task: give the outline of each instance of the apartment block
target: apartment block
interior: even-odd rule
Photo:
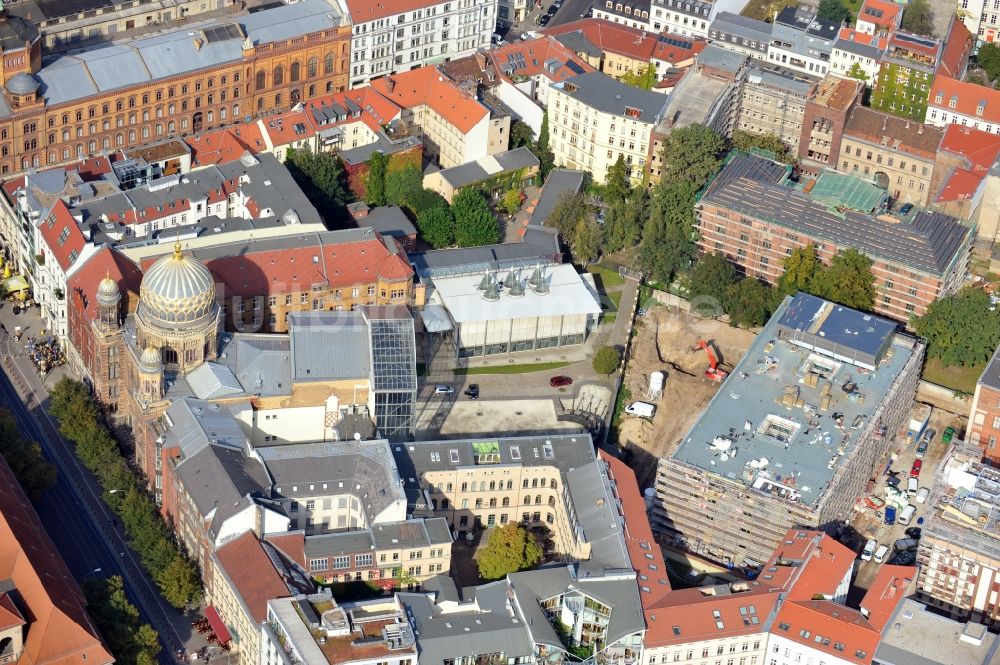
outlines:
[[[351,45],[350,87],[358,87],[372,79],[466,56],[489,46],[498,16],[498,0],[411,0],[405,3],[390,3],[373,0],[343,0],[352,26]]]
[[[728,163],[697,205],[697,225],[700,235],[699,244],[704,252],[723,252],[743,273],[774,284],[783,272],[783,261],[795,248],[813,244],[820,259],[828,264],[838,251],[854,247],[871,258],[876,291],[875,312],[905,323],[925,312],[932,302],[957,290],[964,283],[975,233],[971,228],[942,213],[917,208],[904,216],[886,214],[887,192],[854,176],[825,172],[806,190],[788,184],[784,168],[757,158],[737,156]]]
[[[942,75],[934,77],[933,84],[928,86],[928,105],[926,119],[927,124],[940,127],[950,124],[958,124],[994,134],[1000,134],[1000,91]]]
[[[651,521],[674,545],[716,561],[756,569],[768,561],[789,529],[818,527],[850,518],[854,501],[864,492],[867,479],[884,465],[893,433],[910,410],[925,349],[921,341],[899,332],[897,323],[800,293],[782,303],[672,456],[660,459],[656,480],[657,501],[652,508]],[[861,370],[868,376],[861,384],[853,380]]]
[[[751,68],[743,85],[737,125],[740,130],[764,134],[773,134],[780,138],[792,154],[798,154],[806,105],[815,84],[800,77],[791,76],[789,72],[778,71],[761,66]]]
[[[819,77],[825,76],[830,71],[830,57],[834,43],[838,36],[840,24],[821,18],[809,8],[793,6],[782,9],[776,16],[772,25],[771,37],[767,53],[769,62],[801,73]]]
[[[760,61],[767,61],[767,53],[771,35],[771,24],[735,13],[721,12],[711,24],[708,36],[714,45],[746,55]]]
[[[840,161],[835,168],[845,173],[852,173],[871,180],[878,186],[887,190],[895,201],[909,203],[919,206],[927,206],[934,198],[936,156],[945,132],[940,129],[857,105],[848,117],[841,143]]]
[[[1000,472],[982,460],[982,449],[978,444],[960,442],[952,446],[935,475],[934,488],[928,502],[929,507],[918,552],[919,575],[917,579],[917,598],[941,613],[961,621],[971,621],[993,627],[1000,625],[1000,600],[997,589],[1000,579],[1000,524],[997,519],[1000,502]]]
[[[841,28],[837,39],[834,43],[830,61],[830,72],[842,77],[864,80],[866,85],[870,87],[876,82],[881,64],[881,60],[885,53],[888,37],[881,33],[866,33],[859,29]]]
[[[995,166],[1000,156],[1000,135],[989,133],[966,126],[952,123],[945,126],[943,136],[936,158],[933,203],[936,208],[955,217],[975,222],[977,235],[980,240],[991,243],[995,240],[1000,229],[1000,207],[997,203],[997,179]]]
[[[855,80],[846,80],[832,75],[824,78],[813,91],[806,105],[802,120],[802,134],[799,141],[799,157],[802,169],[808,173],[815,173],[836,163],[840,152],[840,143],[848,115],[853,108],[860,103],[864,86],[862,82]]]
[[[591,172],[595,181],[604,183],[608,171],[620,157],[624,158],[633,182],[640,182],[644,172],[653,129],[660,120],[668,100],[664,95],[629,86],[599,72],[592,72],[550,85],[549,102],[550,143],[558,165]]]
[[[996,446],[1000,437],[1000,349],[998,349],[984,369],[976,385],[969,416],[967,439],[969,443],[979,446],[986,458],[992,462],[1000,459],[1000,449]]]

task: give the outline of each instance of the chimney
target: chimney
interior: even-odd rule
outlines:
[[[193,41],[196,50],[200,51],[201,45],[202,47],[203,42],[201,38],[196,37]]]
[[[392,94],[395,86],[395,80],[390,76],[386,76],[386,83],[388,94]]]

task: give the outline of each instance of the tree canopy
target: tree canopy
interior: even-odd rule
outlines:
[[[797,291],[812,292],[812,284],[817,274],[825,269],[816,253],[815,245],[810,243],[805,246],[793,249],[791,254],[783,260],[784,271],[777,283],[777,289],[781,295],[794,295]]]
[[[448,247],[454,244],[455,238],[455,223],[453,214],[448,207],[432,207],[424,210],[416,215],[416,226],[423,240],[436,249]]]
[[[978,66],[984,70],[991,81],[995,81],[1000,75],[1000,45],[993,42],[985,42],[979,49],[977,56]]]
[[[423,177],[420,167],[415,165],[407,165],[400,168],[389,170],[385,177],[385,197],[387,205],[398,206],[413,209],[411,201],[423,190]]]
[[[640,242],[642,228],[647,218],[648,196],[648,190],[644,187],[637,187],[630,192],[627,200],[610,204],[607,208],[604,229],[604,250],[609,253],[636,246]]]
[[[472,247],[498,243],[500,239],[499,225],[483,195],[479,189],[469,187],[463,189],[454,197],[451,208],[455,221],[455,240],[457,245],[461,247]]]
[[[354,199],[348,184],[342,162],[339,156],[323,153],[317,154],[305,149],[292,149],[287,152],[285,164],[296,183],[300,186],[306,196],[331,227],[343,226],[346,218],[346,205]]]
[[[542,179],[546,179],[549,173],[554,168],[555,159],[554,155],[549,145],[549,128],[548,111],[543,113],[543,119],[537,142],[530,146],[531,151],[540,162],[539,168]]]
[[[654,67],[650,65],[646,65],[633,72],[630,70],[618,77],[618,80],[625,84],[646,90],[651,90],[657,82],[656,71]]]
[[[367,163],[368,170],[365,180],[365,195],[366,201],[371,207],[383,206],[387,204],[386,187],[386,180],[388,169],[389,157],[380,151],[374,151]]]
[[[610,346],[603,346],[597,350],[592,359],[592,366],[595,372],[599,374],[610,375],[618,368],[621,358],[621,354],[617,348]]]
[[[774,154],[776,160],[787,164],[794,164],[795,158],[789,150],[787,145],[775,133],[760,133],[741,130],[735,130],[732,135],[731,140],[732,147],[738,150],[747,151],[754,149],[764,150]]]
[[[933,10],[928,0],[912,0],[904,7],[901,26],[905,30],[920,35],[930,37],[934,37],[934,17]]]
[[[126,595],[122,578],[118,575],[105,579],[94,579],[85,581],[82,586],[87,602],[87,609],[105,640],[117,663],[124,665],[157,665],[157,657],[161,650],[157,632],[148,624],[141,620],[138,609],[130,603]]]
[[[56,469],[44,459],[40,445],[23,437],[15,419],[6,408],[0,408],[0,452],[28,497],[33,502],[39,501],[46,490],[56,483]]]
[[[733,325],[748,327],[758,327],[767,322],[774,309],[774,294],[768,286],[755,279],[747,277],[727,287],[724,307]]]
[[[689,291],[691,298],[706,297],[714,299],[720,308],[725,308],[727,290],[736,280],[736,273],[735,268],[722,253],[713,253],[701,256],[691,271]]]
[[[811,287],[814,294],[836,303],[860,310],[869,311],[873,308],[875,296],[874,277],[871,271],[872,260],[854,248],[848,248],[835,255],[830,266],[816,275],[812,281]]]
[[[851,12],[841,0],[820,0],[818,7],[817,14],[820,18],[839,23],[849,21],[851,17]]]
[[[720,156],[726,148],[724,139],[709,127],[698,124],[693,124],[671,132],[665,141],[662,156],[665,167],[661,183],[667,182],[684,181],[693,184],[696,190],[703,186],[718,170],[721,164]]]
[[[512,522],[489,531],[487,544],[478,551],[477,564],[480,576],[485,580],[502,579],[511,573],[531,568],[541,561],[543,552],[528,532],[518,524]]]
[[[518,147],[526,146],[530,147],[533,146],[535,137],[534,132],[528,124],[518,118],[512,122],[510,133],[510,149],[514,149]]]
[[[969,366],[987,362],[1000,343],[1000,311],[990,311],[990,298],[985,292],[969,285],[952,295],[937,300],[931,304],[925,314],[912,320],[916,333],[927,341],[927,356],[939,360],[945,365]]]
[[[678,271],[686,269],[695,253],[696,247],[694,240],[694,205],[697,186],[685,180],[662,181],[657,185],[650,197],[647,220],[642,231],[642,242],[639,249],[639,262],[645,272],[654,280],[667,284],[671,282]]]
[[[629,168],[624,159],[624,156],[620,154],[615,163],[609,168],[605,178],[604,201],[608,204],[624,201],[631,190],[631,185],[629,172]]]

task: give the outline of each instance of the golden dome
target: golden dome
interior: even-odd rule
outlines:
[[[117,305],[120,301],[120,291],[117,283],[108,273],[100,282],[96,294],[97,300],[100,305],[109,306]]]
[[[159,373],[162,369],[162,363],[161,354],[159,350],[151,346],[147,346],[143,351],[140,357],[139,364],[139,371],[146,373]]]
[[[180,330],[196,327],[217,315],[216,291],[213,277],[205,265],[192,257],[183,255],[180,244],[176,242],[173,254],[158,259],[144,275],[140,287],[140,296],[137,314],[144,323],[162,330]]]

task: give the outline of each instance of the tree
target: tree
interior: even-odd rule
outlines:
[[[641,268],[655,280],[666,284],[672,281],[677,272],[687,267],[696,250],[693,227],[694,221],[693,211],[697,187],[687,180],[665,180],[658,184],[650,200],[648,219],[643,229],[639,255]]]
[[[510,141],[509,145],[510,149],[514,149],[518,147],[526,146],[530,148],[534,146],[534,132],[528,124],[521,120],[514,120],[510,132]]]
[[[993,81],[1000,77],[1000,45],[992,42],[986,42],[981,46],[977,55],[977,62],[979,67],[986,72],[989,79]]]
[[[732,147],[740,151],[748,152],[753,149],[764,150],[774,154],[776,160],[788,164],[794,163],[795,159],[783,141],[775,133],[760,133],[741,130],[735,130],[732,135],[731,140]]]
[[[848,77],[865,82],[869,82],[869,74],[865,72],[859,63],[855,62],[849,69],[847,73]]]
[[[620,154],[617,160],[608,170],[605,181],[604,201],[609,204],[624,201],[628,195],[631,189],[630,183],[629,168],[624,159],[624,155]]]
[[[612,374],[619,366],[621,358],[621,354],[615,347],[607,346],[603,346],[597,350],[592,359],[592,365],[595,372],[599,374],[608,375]]]
[[[298,150],[294,149],[288,151],[285,164],[293,178],[324,219],[332,226],[338,226],[337,222],[346,219],[346,205],[353,200],[341,159],[337,156],[326,153],[317,154],[305,149]]]
[[[486,546],[481,549],[477,556],[477,564],[480,576],[485,580],[502,579],[511,573],[531,568],[541,561],[543,552],[527,531],[516,523],[511,522],[503,526],[493,528],[489,533]]]
[[[570,245],[573,258],[578,264],[585,265],[596,260],[600,254],[600,250],[603,238],[603,232],[601,225],[590,219],[584,218],[578,221],[571,237]]]
[[[812,291],[816,295],[845,306],[864,311],[869,311],[873,308],[875,296],[874,277],[871,271],[872,261],[866,256],[853,247],[835,254],[830,266],[815,276],[812,285]]]
[[[549,216],[545,221],[545,225],[557,229],[566,243],[570,241],[572,232],[576,229],[578,222],[586,217],[589,207],[583,194],[566,192],[561,194]]]
[[[44,459],[39,443],[23,438],[15,419],[8,410],[0,407],[0,454],[6,461],[25,493],[32,502],[38,502],[46,490],[56,483],[56,468]]]
[[[532,148],[532,152],[540,163],[540,172],[543,182],[554,166],[555,158],[549,146],[549,126],[548,115],[547,110],[543,115],[542,125],[539,134],[538,140]]]
[[[415,165],[408,165],[401,168],[388,171],[385,178],[385,196],[387,204],[413,209],[410,202],[418,193],[423,191],[421,168]]]
[[[636,187],[630,194],[627,201],[608,206],[604,227],[604,248],[606,253],[611,253],[623,249],[635,247],[640,241],[642,227],[646,219],[648,204],[648,190],[644,187]]]
[[[730,318],[731,323],[738,326],[751,327],[757,327],[766,323],[772,312],[773,297],[770,289],[758,280],[751,278],[744,278],[729,286],[726,291],[725,309]]]
[[[693,124],[671,132],[664,144],[662,155],[665,167],[661,183],[665,181],[682,180],[693,184],[696,190],[703,186],[718,170],[721,164],[719,156],[725,149],[725,141],[713,130],[703,125]]]
[[[958,366],[972,366],[987,362],[1000,344],[1000,311],[990,311],[990,298],[984,291],[968,285],[952,295],[937,300],[930,305],[924,315],[913,319],[913,327],[918,335],[927,340],[927,357],[939,360],[945,365]]]
[[[651,90],[657,81],[655,68],[650,65],[647,65],[634,72],[630,70],[625,73],[617,79],[625,84],[647,90]]]
[[[388,168],[388,157],[380,151],[375,151],[369,159],[367,163],[368,171],[365,181],[366,202],[372,206],[385,206],[387,201],[386,192],[386,180]]]
[[[727,290],[736,280],[735,268],[727,259],[724,254],[718,253],[702,255],[691,271],[689,291],[691,298],[704,297],[712,298],[724,308],[727,296]]]
[[[457,245],[461,247],[472,247],[498,243],[500,239],[499,228],[497,221],[492,212],[481,191],[475,188],[465,188],[454,197],[451,208],[455,219],[455,240]]]
[[[842,0],[820,0],[818,7],[817,14],[819,17],[836,23],[842,23],[851,19],[851,11],[843,4]]]
[[[414,194],[409,202],[409,207],[415,215],[432,208],[447,208],[448,204],[447,200],[437,192],[427,189],[424,189]]]
[[[911,0],[905,7],[902,18],[901,27],[905,30],[920,35],[930,37],[934,37],[934,17],[932,8],[928,0]]]
[[[791,254],[783,260],[784,271],[777,283],[777,290],[782,295],[794,295],[797,291],[811,292],[813,282],[817,276],[824,268],[816,253],[814,244],[810,243],[805,246],[793,249]]]
[[[197,570],[191,560],[176,551],[169,563],[160,573],[157,582],[166,600],[175,607],[183,607],[201,596],[201,588]]]
[[[87,609],[117,662],[123,665],[155,665],[157,657],[161,649],[156,631],[152,627],[141,620],[138,609],[130,603],[125,593],[123,581],[119,575],[106,579],[94,579],[85,581],[82,586],[87,602]]]
[[[419,213],[416,218],[416,226],[423,240],[435,249],[439,249],[453,245],[455,241],[455,222],[454,217],[450,209],[446,208],[428,208]]]
[[[502,205],[505,211],[512,216],[516,214],[520,210],[521,204],[521,193],[519,189],[515,188],[511,188],[504,193],[502,200]]]

